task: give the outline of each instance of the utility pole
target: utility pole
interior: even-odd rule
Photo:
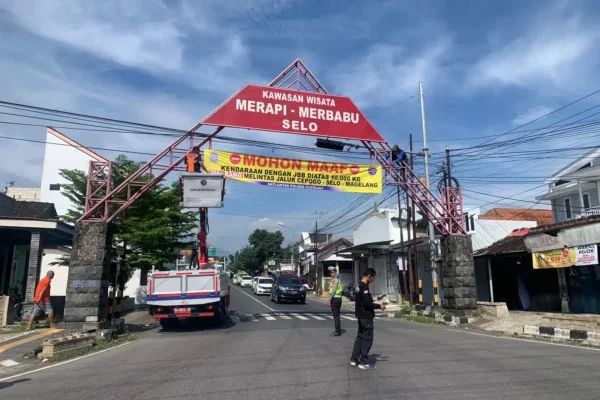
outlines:
[[[413,211],[414,207],[414,204],[407,193],[407,234],[409,242],[408,245],[407,270],[408,288],[408,300],[412,305],[413,299],[414,287],[413,283],[415,274],[414,260],[415,260],[412,249],[412,245],[416,240],[416,233],[412,226],[414,219]],[[413,157],[414,159],[413,150],[413,138],[412,134],[409,134],[409,146],[410,156],[409,160],[411,171],[414,167]]]
[[[419,90],[421,110],[422,128],[423,147],[425,171],[426,186],[431,191],[429,171],[429,151],[427,141],[426,125],[425,110],[423,88],[423,83],[419,82]],[[438,276],[437,265],[435,259],[435,233],[433,223],[429,219],[428,223],[430,250],[430,257],[433,286],[434,296],[434,305],[440,305],[440,300],[438,295],[437,297],[437,290]]]
[[[314,247],[314,251],[315,275],[315,292],[318,296],[320,293],[319,277],[318,268],[318,223],[316,219],[315,222],[315,236],[313,245]]]
[[[407,272],[407,268],[406,261],[404,255],[404,244],[402,216],[402,205],[400,193],[400,188],[401,187],[397,186],[397,191],[398,213],[398,220],[400,231],[400,243],[402,252],[400,257],[401,259],[402,271],[399,273],[402,277],[404,293],[406,294],[408,301],[408,295],[407,276],[408,276]],[[402,291],[402,288],[399,289]]]

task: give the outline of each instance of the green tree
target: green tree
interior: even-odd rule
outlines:
[[[176,250],[183,246],[189,246],[194,240],[193,230],[197,225],[197,213],[183,210],[180,206],[179,185],[175,182],[169,186],[160,184],[148,191],[115,220],[115,235],[113,241],[113,252],[115,263],[117,253],[122,255],[121,264],[120,285],[123,286],[135,269],[141,268],[144,273],[153,266],[160,268],[166,263],[174,262],[177,256]],[[73,223],[80,218],[84,210],[87,177],[85,172],[77,170],[61,170],[59,174],[70,182],[65,185],[63,194],[75,204],[61,219]],[[138,169],[142,164],[120,155],[113,162],[113,187],[117,186]],[[149,176],[143,176],[138,180],[146,180]]]
[[[234,271],[245,271],[254,275],[263,271],[263,264],[272,258],[276,259],[287,258],[291,255],[288,248],[284,249],[281,247],[285,238],[280,231],[272,232],[262,229],[257,229],[248,236],[248,244],[241,249],[235,252],[235,256],[230,256],[231,263],[230,269]]]

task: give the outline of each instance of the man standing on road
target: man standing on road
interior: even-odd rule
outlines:
[[[50,270],[43,279],[40,280],[35,291],[34,303],[28,325],[27,330],[31,330],[36,317],[41,313],[45,313],[48,317],[51,328],[54,327],[53,310],[50,301],[51,281],[54,276],[54,272]]]
[[[331,281],[329,301],[334,321],[335,330],[330,336],[341,336],[342,333],[341,328],[341,323],[340,318],[342,302],[342,296],[343,286],[339,279],[339,275],[338,275],[335,267],[329,267],[329,272],[332,279]]]
[[[358,320],[358,330],[354,345],[350,363],[353,367],[357,366],[361,369],[366,370],[374,370],[376,366],[369,364],[368,355],[373,342],[374,324],[373,326],[374,314],[374,310],[377,309],[385,310],[385,305],[374,303],[368,286],[374,281],[376,274],[374,269],[368,268],[364,273],[359,285],[359,289],[355,301],[355,315]],[[379,297],[375,300],[379,301],[382,297]]]

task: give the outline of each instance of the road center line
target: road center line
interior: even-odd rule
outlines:
[[[234,286],[231,286],[231,288],[235,288],[235,290],[237,290],[241,293],[250,298],[256,302],[260,304],[269,310],[273,312],[276,311],[276,310],[266,305],[254,297],[250,295],[242,290]]]

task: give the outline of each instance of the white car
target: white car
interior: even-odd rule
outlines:
[[[252,277],[248,276],[244,276],[241,278],[241,282],[240,286],[243,287],[251,287],[252,285]]]
[[[260,277],[257,276],[252,279],[252,283],[251,285],[253,290],[255,290],[258,280]]]
[[[263,277],[259,278],[257,283],[255,286],[254,290],[254,294],[257,295],[270,294],[272,289],[273,283],[274,282],[272,278],[261,278]]]

